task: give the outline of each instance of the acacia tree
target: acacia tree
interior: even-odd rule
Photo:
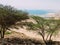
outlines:
[[[0,5],[0,28],[1,34],[1,38],[4,38],[4,35],[7,29],[11,28],[11,26],[15,27],[17,26],[16,23],[29,18],[28,15],[28,13],[20,10],[16,10],[16,9],[10,6],[6,6]],[[15,25],[16,26],[14,26],[14,25]]]
[[[59,32],[60,24],[60,20],[53,20],[45,19],[41,17],[37,16],[32,16],[32,17],[37,23],[38,24],[30,23],[32,22],[25,24],[31,29],[38,30],[38,32],[41,36],[45,44],[47,43],[45,42],[49,40],[50,41],[53,35],[56,34],[57,34],[58,30]]]

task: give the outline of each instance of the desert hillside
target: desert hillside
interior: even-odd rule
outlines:
[[[25,26],[24,28],[19,27],[18,31],[17,29],[10,29],[18,33],[20,33],[24,34],[30,38],[38,40],[42,40],[42,37],[38,34],[38,30],[32,31],[34,30],[27,30]],[[52,40],[55,41],[60,41],[60,35],[59,37],[60,33],[58,33],[58,35],[52,37]],[[36,23],[36,21],[32,18],[26,20],[24,21]]]

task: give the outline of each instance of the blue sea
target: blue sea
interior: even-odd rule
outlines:
[[[52,13],[54,11],[48,10],[28,10],[26,11],[30,14],[34,14],[43,15],[48,13]]]

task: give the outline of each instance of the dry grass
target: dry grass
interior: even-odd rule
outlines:
[[[32,42],[33,44],[36,43],[37,41],[33,39],[30,39],[29,37],[22,33],[18,33],[13,31],[10,34],[5,34],[5,37],[4,37],[4,43],[5,43],[5,45],[18,45],[18,44],[21,45],[22,44],[22,45],[25,45],[25,42],[26,44],[30,44],[33,45],[31,44]],[[1,44],[1,42],[0,43]],[[1,40],[0,41],[1,41]],[[38,43],[39,43],[39,42]]]
[[[18,38],[25,39],[29,37],[25,35],[26,34],[15,32],[16,31],[12,31],[11,34],[7,34],[6,33],[5,38]]]
[[[38,41],[34,39],[29,38],[29,37],[22,33],[18,33],[13,31],[13,32],[10,33],[12,34],[6,34],[4,40],[4,44],[7,45],[38,45],[36,44],[41,45],[42,45],[42,41],[40,41],[42,40]],[[56,45],[60,45],[60,43],[58,44]],[[1,45],[1,41],[0,44]],[[54,43],[54,45],[55,45],[55,44]]]

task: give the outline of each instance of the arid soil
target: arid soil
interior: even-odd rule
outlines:
[[[42,40],[36,40],[35,38],[31,38],[28,36],[22,33],[17,32],[13,31],[12,30],[11,34],[5,34],[4,41],[4,45],[45,45]],[[60,42],[55,43],[54,41],[53,44],[53,45],[57,44],[55,45],[60,45]],[[0,45],[2,45],[1,38],[0,40]],[[50,45],[52,44],[48,44],[46,45]]]
[[[23,33],[19,33],[12,31],[11,34],[6,34],[4,38],[4,44],[7,45],[29,45],[27,44],[31,45],[36,43],[39,44],[40,44],[40,41],[30,38],[24,34]],[[0,43],[2,45],[1,43],[2,43],[0,38]]]

